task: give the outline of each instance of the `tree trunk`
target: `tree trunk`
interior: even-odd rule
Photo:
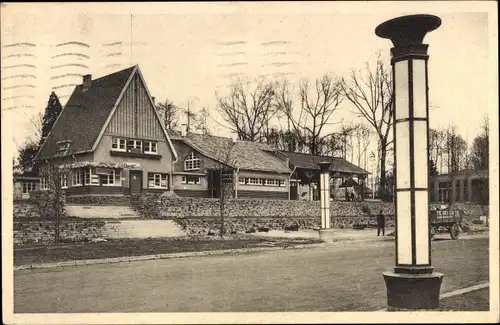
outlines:
[[[220,181],[220,223],[221,221],[220,228],[220,237],[223,238],[224,232],[224,213],[225,193],[222,168],[221,170]]]
[[[385,201],[389,198],[387,198],[386,179],[386,165],[385,167],[387,151],[386,140],[387,139],[381,139],[381,145],[380,150],[381,148],[380,165],[380,176],[379,191],[379,195],[382,200]]]
[[[56,191],[55,196],[55,205],[54,203],[55,211],[55,244],[59,244],[60,242],[60,196],[58,192],[59,191]]]

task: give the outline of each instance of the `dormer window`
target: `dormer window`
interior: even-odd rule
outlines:
[[[71,143],[71,141],[67,140],[63,141],[61,141],[57,143],[58,145],[58,153],[64,154],[69,148]]]
[[[185,170],[199,170],[200,168],[200,158],[193,152],[191,152],[185,160],[184,164]]]

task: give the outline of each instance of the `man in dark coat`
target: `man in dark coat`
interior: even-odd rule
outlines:
[[[378,216],[377,217],[377,236],[381,235],[380,234],[381,231],[382,233],[382,235],[385,236],[385,218],[381,209],[380,212]]]

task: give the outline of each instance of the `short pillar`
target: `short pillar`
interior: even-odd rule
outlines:
[[[321,173],[320,174],[320,200],[321,220],[320,239],[326,242],[331,242],[333,241],[331,229],[330,206],[330,170],[331,162],[320,162],[319,164]]]
[[[441,26],[441,18],[431,15],[410,15],[396,18],[385,22],[378,26],[375,31],[377,36],[390,39],[394,46],[391,50],[392,58],[394,108],[393,115],[393,123],[395,155],[395,179],[396,249],[396,265],[393,272],[384,272],[384,277],[387,290],[387,300],[389,307],[400,309],[434,309],[439,307],[439,297],[443,274],[434,272],[431,263],[431,245],[429,233],[428,170],[429,153],[428,138],[429,121],[427,52],[428,44],[422,44],[425,34]]]

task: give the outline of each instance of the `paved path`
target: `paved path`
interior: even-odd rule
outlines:
[[[17,271],[14,277],[14,308],[16,313],[77,312],[205,312],[328,311],[369,311],[378,310],[386,306],[386,295],[382,272],[390,269],[394,262],[394,242],[340,242],[323,248],[271,252],[228,256],[200,257],[169,260],[159,260],[101,265]],[[445,274],[441,293],[452,291],[488,281],[489,244],[486,236],[469,236],[461,240],[442,240],[433,243],[433,263],[437,271]]]

